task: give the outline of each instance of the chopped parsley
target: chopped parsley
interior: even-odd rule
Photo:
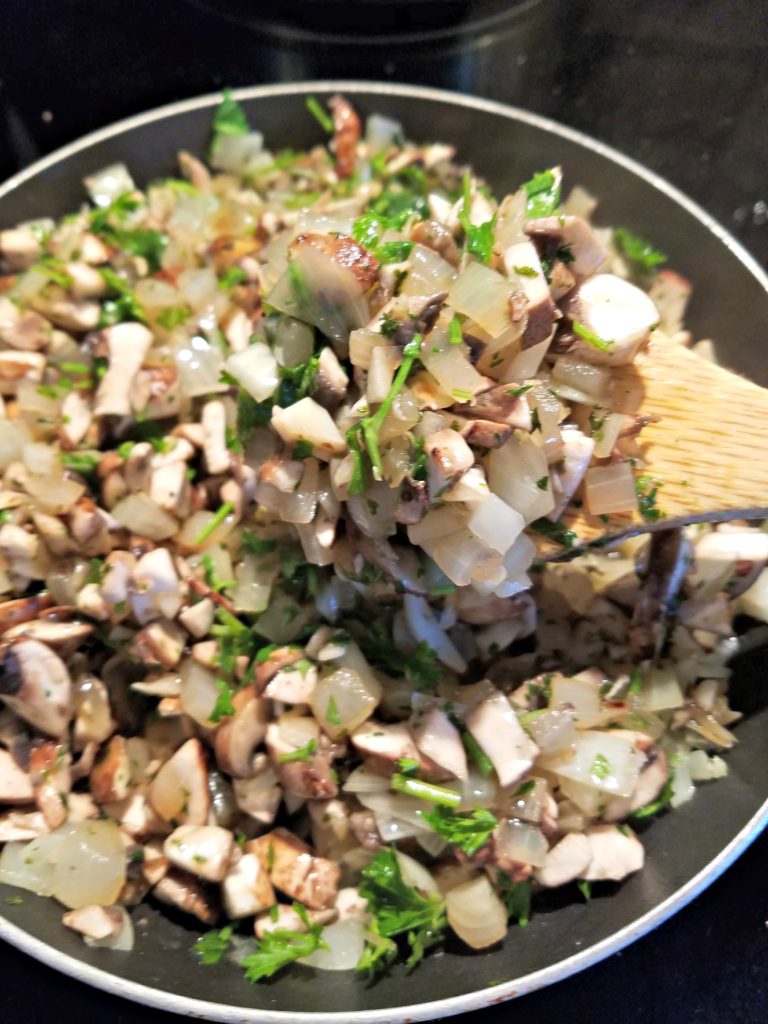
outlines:
[[[276,550],[278,546],[278,540],[271,538],[261,538],[247,531],[243,531],[241,535],[241,544],[244,552],[257,556],[262,556],[270,553]]]
[[[559,175],[553,169],[534,173],[531,179],[523,184],[527,197],[527,214],[529,218],[541,218],[549,216],[555,213],[560,203],[560,188]]]
[[[61,452],[60,457],[61,465],[66,469],[76,472],[82,475],[90,475],[96,471],[101,460],[101,454],[93,452],[76,452]]]
[[[674,794],[674,772],[670,771],[666,782],[657,799],[637,809],[629,816],[631,821],[642,821],[655,816],[662,810],[668,806]]]
[[[495,769],[492,762],[472,734],[467,731],[462,731],[461,736],[463,744],[468,755],[475,764],[484,777],[489,777]]]
[[[536,485],[539,490],[545,491],[549,489],[550,479],[549,475],[546,475],[536,481]]]
[[[333,134],[334,128],[332,118],[319,102],[314,96],[309,96],[306,100],[306,107],[327,134]]]
[[[534,268],[530,266],[513,266],[513,270],[518,276],[532,278],[539,276],[538,271]]]
[[[527,385],[523,385],[516,388],[505,390],[505,395],[517,398],[520,397],[530,390],[534,386],[531,384]]]
[[[618,251],[630,262],[635,273],[650,275],[659,267],[667,261],[667,256],[662,252],[654,248],[651,244],[641,237],[623,228],[614,229],[613,238]]]
[[[380,332],[385,337],[391,338],[395,336],[400,326],[400,322],[387,311],[380,316]]]
[[[567,549],[572,549],[575,545],[577,540],[577,536],[575,532],[567,529],[560,521],[553,522],[543,517],[533,521],[530,525],[530,528],[542,535],[547,537]]]
[[[498,824],[498,819],[486,808],[476,808],[470,811],[460,812],[438,806],[430,811],[418,811],[420,815],[436,833],[453,845],[458,846],[468,856],[474,856],[488,841],[492,833]]]
[[[640,475],[635,480],[635,487],[638,503],[638,510],[643,519],[649,522],[655,522],[663,516],[662,510],[658,508],[657,503],[658,490],[663,485],[648,475]]]
[[[592,885],[590,881],[582,879],[577,882],[577,886],[586,903],[590,901],[592,897]]]
[[[394,849],[386,849],[379,852],[362,871],[362,880],[359,890],[360,896],[368,901],[368,910],[373,919],[366,947],[357,966],[357,970],[372,974],[396,960],[398,949],[394,939],[402,938],[406,941],[409,953],[406,962],[408,969],[415,967],[428,949],[441,941],[447,924],[444,898],[436,893],[423,895],[403,880]]]
[[[326,721],[331,725],[340,726],[342,722],[342,720],[338,710],[335,698],[331,696],[327,704],[325,714]]]
[[[193,946],[193,950],[198,957],[201,964],[206,966],[217,965],[229,949],[231,945],[233,930],[233,926],[227,926],[217,931],[211,931],[199,937]]]
[[[235,715],[236,710],[232,702],[232,691],[230,686],[224,679],[217,679],[218,694],[216,702],[212,711],[208,717],[211,722],[218,723],[224,717],[230,717]]]
[[[246,979],[253,983],[272,976],[287,965],[311,954],[319,949],[328,950],[328,945],[322,940],[322,928],[310,922],[306,909],[300,904],[294,903],[293,908],[307,929],[306,933],[280,928],[266,932],[258,943],[256,952],[246,956],[240,963],[244,970]]]
[[[191,309],[186,306],[178,306],[176,307],[168,307],[162,310],[156,317],[156,322],[165,329],[170,330],[186,322],[191,315]]]
[[[489,264],[492,255],[494,239],[495,216],[490,220],[479,225],[473,225],[470,220],[471,202],[471,180],[468,172],[463,178],[463,201],[459,216],[459,220],[465,234],[465,247],[467,252],[477,257],[482,264]]]
[[[577,321],[573,321],[572,327],[574,332],[591,346],[600,351],[605,352],[610,352],[615,342],[612,340],[603,339],[593,331],[584,325]]]
[[[228,135],[237,136],[247,134],[250,128],[246,115],[241,105],[232,98],[230,89],[223,89],[222,100],[215,110],[212,125],[215,135]]]
[[[234,504],[230,501],[226,501],[220,507],[209,522],[199,531],[193,539],[193,544],[198,546],[206,541],[234,510]]]
[[[125,278],[110,268],[104,267],[98,269],[113,295],[102,302],[99,326],[104,327],[127,321],[136,321],[144,323],[146,319],[143,311],[135,296],[135,293]]]
[[[278,755],[276,760],[280,763],[305,762],[310,762],[317,750],[317,741],[313,738],[296,750]]]
[[[391,778],[391,786],[393,790],[433,803],[446,807],[457,807],[461,800],[461,794],[453,790],[417,779],[401,773],[394,773]]]
[[[497,892],[506,906],[508,917],[518,923],[520,927],[524,927],[528,924],[531,914],[531,883],[527,881],[513,882],[511,878],[506,872],[499,870],[497,874],[496,885]]]
[[[297,460],[304,460],[312,456],[313,446],[311,442],[304,440],[297,441],[292,450],[291,458]]]
[[[462,344],[463,340],[462,324],[458,315],[455,315],[450,322],[448,332],[448,339],[450,344],[456,345]]]
[[[599,753],[594,759],[590,769],[590,773],[595,779],[604,780],[612,774],[612,768],[609,761],[604,755]]]
[[[241,267],[234,266],[226,269],[219,279],[218,283],[220,290],[227,292],[232,288],[245,282],[248,278],[247,273]]]

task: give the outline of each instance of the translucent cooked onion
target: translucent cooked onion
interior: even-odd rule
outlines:
[[[481,874],[476,878],[458,885],[447,892],[445,897],[448,923],[461,940],[474,949],[484,949],[502,940],[507,933],[507,912],[505,906],[496,894],[488,878]]]
[[[424,895],[439,892],[438,887],[430,871],[414,858],[398,850],[395,855],[404,881],[408,885],[414,888]]]
[[[572,709],[572,717],[579,729],[588,729],[601,720],[602,716],[602,706],[599,693],[599,686],[587,680],[573,677],[567,677],[558,673],[554,675],[551,685],[551,693],[550,708],[566,707]]]
[[[657,712],[681,707],[685,699],[680,685],[675,667],[667,662],[653,668],[644,676],[639,699],[643,709],[652,712]]]
[[[128,495],[116,504],[111,511],[112,516],[123,526],[132,533],[156,541],[166,540],[179,530],[179,525],[175,518],[158,506],[148,495],[139,492]]]
[[[200,335],[194,335],[190,340],[178,348],[175,359],[179,375],[179,383],[181,392],[190,398],[226,390],[227,385],[221,383],[220,377],[223,366],[223,357],[219,347],[210,343]]]
[[[402,361],[402,352],[396,347],[378,345],[371,350],[370,355],[368,376],[366,384],[366,395],[368,402],[371,406],[381,403],[387,395],[391,387],[395,371]]]
[[[397,143],[404,137],[402,125],[398,121],[379,114],[371,114],[366,120],[366,129],[365,136],[371,156],[378,154],[384,148]]]
[[[573,748],[576,737],[572,714],[567,711],[554,709],[548,711],[532,720],[529,727],[531,735],[539,748],[542,755],[561,753]]]
[[[378,346],[388,347],[389,343],[387,339],[379,333],[368,329],[362,329],[351,332],[349,341],[350,349],[350,359],[354,366],[369,370],[373,349]]]
[[[565,385],[585,394],[596,402],[601,402],[606,398],[611,381],[611,373],[608,367],[602,367],[594,366],[581,360],[574,356],[566,354],[558,358],[552,368],[552,382]]]
[[[630,740],[610,732],[584,731],[577,736],[574,755],[568,760],[554,769],[561,779],[569,779],[602,792],[620,796],[630,796],[635,787],[643,759]]]
[[[420,296],[428,296],[447,291],[456,277],[456,269],[435,251],[417,243],[413,248],[408,261],[409,271],[400,289],[401,295]]]
[[[494,845],[497,856],[501,859],[505,859],[538,867],[542,865],[548,849],[548,843],[542,832],[534,826],[513,817],[501,823],[494,832]]]
[[[90,197],[96,206],[103,207],[107,206],[120,196],[135,190],[135,185],[126,165],[120,161],[100,169],[84,178],[84,185]]]
[[[268,606],[270,595],[279,570],[276,560],[267,560],[249,555],[245,555],[238,562],[235,569],[235,586],[232,591],[232,603],[238,612],[262,613]]]
[[[126,879],[126,855],[119,828],[114,822],[103,820],[88,820],[77,823],[68,823],[51,835],[60,839],[54,850],[51,844],[47,851],[47,857],[54,857],[53,872],[50,894],[72,910],[93,904],[110,905],[116,901]]]
[[[506,444],[490,453],[486,470],[490,489],[511,507],[521,514],[526,524],[551,512],[554,507],[554,500],[550,487],[544,492],[536,483],[548,473],[547,461],[543,450],[528,438],[512,438]]]
[[[593,515],[610,514],[631,511],[637,508],[637,495],[634,474],[628,461],[602,466],[595,466],[587,470],[584,479],[586,504],[589,512]]]
[[[40,477],[30,476],[24,486],[27,493],[31,495],[43,511],[53,514],[60,514],[69,510],[85,492],[85,486],[77,481],[59,477]]]
[[[61,836],[58,832],[36,838],[29,843],[15,842],[7,843],[0,854],[0,882],[30,891],[42,896],[52,896],[54,889],[54,866],[61,841]]]
[[[513,290],[511,282],[495,271],[477,262],[469,265],[451,287],[448,297],[449,305],[460,313],[470,318],[486,331],[494,339],[510,326],[509,296]]]
[[[329,950],[320,949],[298,961],[319,970],[332,971],[354,970],[365,948],[365,926],[362,921],[354,918],[347,918],[324,927],[322,937]]]
[[[263,134],[256,132],[250,132],[242,135],[218,134],[211,151],[210,160],[212,166],[217,169],[235,174],[244,174],[254,166],[258,166],[258,158],[263,152]]]
[[[312,709],[322,723],[324,729],[333,739],[337,739],[360,725],[372,715],[381,697],[381,685],[371,678],[365,679],[357,672],[345,667],[341,667],[319,680],[312,696]],[[332,715],[333,722],[328,721],[328,710],[332,700],[335,704],[336,715]]]
[[[277,386],[279,378],[277,361],[271,350],[265,343],[256,341],[245,349],[230,356],[224,364],[225,370],[234,377],[253,398],[261,402],[272,396]]]
[[[523,530],[524,521],[521,515],[494,494],[489,493],[485,501],[473,507],[467,523],[468,529],[482,542],[503,556],[514,543]]]
[[[211,727],[210,716],[214,709],[219,695],[219,691],[216,675],[191,657],[186,659],[180,666],[181,684],[181,704],[182,710],[201,726]]]
[[[356,794],[383,794],[390,791],[390,782],[389,778],[374,773],[364,765],[361,765],[351,771],[343,786],[345,792]]]
[[[434,616],[430,607],[424,598],[411,594],[405,594],[403,599],[406,619],[410,631],[417,642],[423,642],[434,651],[438,659],[444,664],[458,672],[466,671],[466,662]]]
[[[308,325],[291,317],[283,317],[277,325],[273,350],[276,358],[280,365],[286,367],[295,367],[308,361],[313,354],[314,342],[314,333]]]

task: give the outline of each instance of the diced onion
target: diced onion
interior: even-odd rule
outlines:
[[[219,347],[210,343],[200,335],[195,335],[176,351],[176,365],[178,370],[180,389],[188,398],[226,390],[227,385],[221,383],[220,377],[223,366],[223,357]]]
[[[323,728],[333,739],[337,739],[360,725],[372,715],[381,698],[381,685],[373,678],[364,679],[358,672],[342,667],[319,679],[312,696],[311,704],[314,712],[322,723]],[[333,700],[336,712],[333,723],[328,720],[328,707]]]
[[[510,324],[510,315],[508,301],[513,288],[509,281],[496,272],[479,263],[471,263],[453,285],[448,296],[448,302],[458,312],[470,317],[494,338],[501,334]]]
[[[84,179],[84,185],[91,199],[96,206],[103,207],[107,206],[120,196],[135,189],[135,185],[126,165],[122,163],[115,163],[96,171]]]
[[[411,251],[409,259],[409,272],[400,289],[402,295],[419,296],[428,296],[447,291],[456,277],[456,272],[455,268],[434,251],[422,245],[416,244]]]
[[[549,472],[544,451],[528,438],[519,439],[514,437],[501,447],[491,452],[487,464],[488,481],[492,491],[511,507],[521,514],[526,524],[549,513],[554,507],[554,499],[550,488],[542,491],[536,483]]]
[[[585,731],[578,735],[574,756],[554,770],[561,779],[569,779],[602,792],[620,796],[630,796],[634,789],[642,763],[642,757],[631,742],[623,737],[607,732]]]
[[[494,844],[497,857],[537,867],[542,865],[548,849],[547,840],[539,829],[532,825],[513,818],[505,821],[497,827],[494,833]]]
[[[197,662],[194,658],[188,658],[182,664],[180,669],[181,679],[181,704],[182,710],[200,725],[208,727],[212,725],[210,718],[216,704],[219,694],[219,690],[216,675]]]
[[[156,541],[167,539],[178,531],[179,525],[173,516],[163,510],[144,493],[139,492],[125,496],[112,510],[111,514],[118,522],[132,533]]]
[[[365,925],[360,919],[346,918],[324,927],[322,937],[328,948],[327,950],[319,949],[298,961],[319,970],[332,971],[349,971],[355,968],[362,955],[365,944]]]
[[[637,496],[633,471],[628,461],[609,465],[592,467],[585,473],[585,497],[588,510],[593,515],[610,514],[635,510],[637,506]]]
[[[264,401],[274,393],[279,379],[277,362],[270,348],[262,342],[256,341],[242,351],[230,355],[224,365],[225,370],[234,377],[251,396],[258,401]]]
[[[484,949],[502,940],[507,932],[507,914],[505,906],[496,894],[488,878],[483,874],[471,880],[460,884],[449,890],[446,895],[446,908],[449,925],[462,941],[474,949]]]

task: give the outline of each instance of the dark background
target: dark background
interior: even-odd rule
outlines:
[[[4,0],[0,6],[0,180],[50,150],[112,121],[164,103],[229,86],[325,77],[370,78],[431,84],[503,100],[549,116],[604,140],[665,176],[714,214],[764,265],[768,265],[768,3],[757,0],[531,0],[520,5],[501,0],[336,3],[249,0]],[[763,1024],[768,1018],[768,835],[763,835],[726,875],[674,919],[624,952],[577,976],[508,1005],[458,1019],[463,1024],[572,1021],[618,1020],[622,1024]],[[0,943],[0,1019],[5,1024],[73,1024],[87,1018],[125,1024],[174,1024],[180,1020],[91,991]]]

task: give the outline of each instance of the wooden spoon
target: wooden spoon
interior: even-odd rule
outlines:
[[[638,437],[645,467],[635,474],[650,479],[645,489],[646,518],[639,511],[599,517],[590,515],[585,508],[569,507],[561,517],[564,537],[535,536],[539,554],[547,559],[572,557],[584,546],[603,546],[633,535],[695,523],[768,517],[768,390],[706,360],[681,345],[655,334],[645,351],[639,354],[634,364],[615,370],[611,408],[617,411],[651,418]]]

